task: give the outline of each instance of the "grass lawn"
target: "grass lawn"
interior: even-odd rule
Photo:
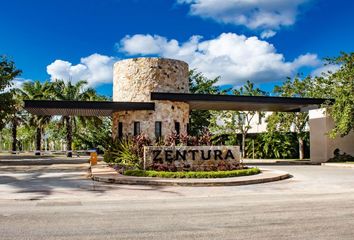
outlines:
[[[235,177],[252,175],[257,174],[261,172],[260,169],[256,168],[247,168],[249,169],[244,169],[228,171],[209,171],[191,172],[193,171],[187,172],[177,172],[157,171],[149,170],[143,171],[145,170],[128,170],[124,172],[124,175],[128,176],[145,177],[149,177],[172,178],[218,178]]]

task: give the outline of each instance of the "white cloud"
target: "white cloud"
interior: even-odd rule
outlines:
[[[335,72],[340,69],[340,66],[339,65],[329,64],[328,65],[324,65],[319,67],[313,71],[312,71],[311,75],[314,76],[323,76],[323,74],[327,74],[329,72],[333,72],[331,73]]]
[[[130,54],[143,54],[145,55],[154,54],[157,52],[162,52],[169,51],[169,49],[174,49],[178,48],[178,42],[175,40],[167,41],[167,39],[163,37],[161,37],[157,35],[154,36],[148,35],[137,34],[132,36],[127,35],[127,36],[120,41],[125,44],[124,45],[124,50]]]
[[[129,55],[155,55],[183,60],[189,63],[191,69],[195,68],[209,77],[214,77],[221,76],[220,85],[230,84],[236,86],[242,84],[247,80],[259,83],[280,80],[292,75],[301,67],[318,66],[319,62],[317,55],[308,53],[304,55],[301,55],[292,61],[286,61],[283,54],[277,52],[274,46],[266,41],[258,39],[257,37],[247,37],[243,35],[238,35],[234,33],[224,33],[214,39],[208,40],[202,40],[202,36],[192,36],[188,41],[181,43],[174,39],[170,40],[160,36],[142,35],[127,36],[120,41],[119,50]],[[144,45],[145,38],[148,44]]]
[[[315,67],[319,65],[320,64],[320,60],[318,58],[316,54],[313,54],[307,53],[303,55],[301,55],[295,59],[292,63],[292,67],[295,69],[297,69],[306,66]]]
[[[25,82],[29,82],[33,81],[30,79],[20,78],[16,78],[11,81],[12,82],[11,86],[5,88],[2,92],[7,92],[11,90],[12,89],[21,88],[23,83]]]
[[[12,88],[21,88],[23,83],[27,82],[31,82],[34,80],[23,78],[16,78],[11,82],[13,83]]]
[[[76,82],[80,80],[84,80],[88,81],[88,86],[95,86],[106,83],[112,83],[112,77],[113,71],[112,69],[113,63],[117,60],[113,57],[107,56],[95,53],[89,56],[80,59],[80,63],[75,65],[67,61],[59,60],[55,60],[54,62],[47,66],[47,72],[50,76],[52,81],[56,79],[69,80]]]
[[[190,14],[204,18],[209,18],[221,23],[225,23],[244,26],[252,30],[265,30],[269,31],[278,29],[283,26],[289,26],[294,24],[299,10],[299,6],[304,3],[310,0],[225,0],[221,1],[217,0],[177,0],[177,3],[190,5]]]
[[[263,40],[264,39],[270,38],[276,35],[276,32],[272,30],[266,30],[262,32],[260,36]]]

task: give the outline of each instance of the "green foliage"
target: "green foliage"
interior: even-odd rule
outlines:
[[[155,141],[157,145],[166,146],[173,146],[177,145],[184,146],[210,146],[211,144],[211,140],[212,136],[210,132],[206,129],[204,129],[200,134],[199,136],[193,136],[186,133],[180,133],[179,136],[176,132],[172,132],[171,134],[165,136],[165,137],[163,141]]]
[[[14,62],[6,57],[7,56],[0,56],[0,131],[4,128],[6,124],[8,119],[8,115],[13,113],[17,111],[14,107],[15,102],[13,96],[13,91],[6,91],[7,89],[8,88],[12,86],[12,81],[15,77],[19,76],[22,72],[21,70],[17,69]]]
[[[107,146],[104,155],[104,161],[110,163],[114,163],[119,165],[119,167],[130,167],[137,168],[141,167],[143,156],[143,152],[144,146],[151,145],[151,140],[144,135],[140,135],[129,138],[129,137],[121,139],[116,139],[111,141],[110,145]]]
[[[14,95],[13,93],[14,101],[13,108],[14,110],[9,116],[10,123],[12,132],[11,136],[12,140],[12,149],[10,149],[14,152],[18,150],[18,149],[22,150],[23,148],[20,141],[19,143],[18,140],[18,128],[22,125],[27,125],[29,117],[28,113],[22,109],[22,105],[21,96],[14,89]]]
[[[48,82],[41,83],[40,81],[36,81],[32,82],[26,82],[22,84],[22,89],[19,89],[20,94],[22,100],[53,100],[54,97],[52,89],[52,83]],[[44,132],[45,127],[48,125],[52,118],[52,116],[48,116],[30,115],[29,122],[28,120],[28,125],[32,126],[36,128],[36,133],[34,138],[36,139],[36,150],[41,150],[41,146],[42,136]]]
[[[261,172],[260,169],[256,168],[249,168],[247,169],[236,170],[228,171],[215,171],[203,172],[205,171],[199,172],[173,172],[157,171],[147,170],[149,171],[139,170],[126,170],[123,174],[128,176],[145,177],[149,177],[172,178],[219,178],[236,177],[252,175],[258,174]]]
[[[299,146],[299,159],[304,159],[304,138],[308,130],[307,128],[308,124],[309,117],[308,112],[275,112],[267,118],[267,131],[270,132],[279,131],[285,133],[294,131],[297,135]],[[311,77],[306,77],[301,79],[299,75],[293,79],[289,78],[280,86],[274,86],[274,93],[279,96],[284,97],[312,97],[316,94],[313,86],[314,84]]]
[[[128,140],[129,139],[125,139],[123,140],[117,140],[113,142],[112,146],[108,148],[105,152],[103,156],[104,161],[108,163],[113,163],[125,166],[130,166],[137,167],[139,163],[139,156],[135,153],[132,151],[133,145],[132,141]]]
[[[53,91],[52,84],[51,82],[45,82],[41,83],[41,82],[37,80],[38,81],[33,81],[25,82],[22,84],[22,88],[20,89],[23,101],[24,100],[54,100],[54,95]]]
[[[334,157],[329,159],[328,162],[354,162],[354,156],[352,156],[344,152],[345,153],[340,153],[340,151],[338,148],[334,150]]]
[[[222,90],[216,85],[219,79],[219,77],[213,79],[209,79],[201,73],[195,71],[194,69],[189,72],[189,85],[191,93],[202,94],[223,94],[230,90],[226,89]],[[209,125],[209,120],[212,113],[208,110],[192,110],[190,114],[190,125],[189,134],[196,136],[201,135],[205,129],[207,129]]]
[[[326,59],[328,64],[332,64],[339,65],[340,69],[333,73],[329,73],[316,80],[319,82],[318,87],[322,89],[322,94],[326,97],[334,98],[335,101],[333,105],[327,105],[329,113],[334,120],[335,124],[334,129],[330,132],[330,136],[334,138],[339,135],[344,136],[350,133],[354,128],[354,52],[350,53],[346,53],[342,52],[340,56],[334,58],[330,58]]]
[[[249,158],[275,159],[295,158],[298,154],[296,146],[297,142],[296,138],[293,134],[289,133],[273,132],[265,132],[267,133],[257,134],[255,139],[247,139],[246,144],[246,156]],[[252,155],[254,151],[254,156]]]
[[[235,133],[227,134],[223,133],[219,134],[215,134],[215,132],[211,140],[211,145],[241,145],[241,141],[238,136],[240,135],[238,134],[233,134]]]
[[[127,137],[120,140],[119,139],[111,140],[105,147],[104,160],[108,163],[117,164],[118,169],[127,167],[132,168],[138,168],[142,167],[142,162],[144,151],[144,146],[151,146],[153,142],[157,146],[166,146],[185,145],[202,146],[211,145],[210,138],[211,140],[211,136],[208,131],[204,131],[202,135],[198,137],[192,136],[182,133],[178,135],[175,133],[170,134],[165,137],[164,141],[153,141],[144,135],[139,135],[131,137],[127,136]],[[163,164],[156,164],[154,169],[164,169],[168,167]]]
[[[24,124],[21,124],[17,129],[17,150],[21,151],[31,149],[33,148],[32,143],[33,137],[35,133],[35,129],[32,127],[28,126]]]
[[[20,75],[22,72],[21,70],[17,69],[14,62],[5,56],[3,55],[4,56],[0,56],[0,92],[4,90],[6,88],[11,86],[12,85],[11,81],[16,77]]]
[[[132,142],[128,140],[124,140],[122,141],[121,141],[119,146],[120,150],[117,155],[116,159],[115,160],[116,162],[126,166],[131,166],[138,167],[140,162],[140,159],[138,154],[134,151],[133,150],[134,147]]]
[[[240,133],[242,136],[242,145],[241,149],[243,158],[245,155],[245,140],[248,133],[249,129],[251,129],[251,122],[254,117],[257,113],[263,117],[263,113],[254,111],[211,111],[211,116],[209,128],[211,132],[217,135],[229,134],[234,134],[235,136],[234,138],[230,138],[230,144],[237,141],[236,133]],[[254,84],[247,80],[246,84],[238,89],[233,89],[233,95],[242,96],[262,96],[267,94],[259,88],[255,88]]]
[[[60,100],[79,101],[83,101],[106,100],[106,99],[98,95],[95,90],[91,88],[87,88],[87,81],[82,80],[74,84],[71,81],[57,80],[51,84],[52,91],[55,99]],[[60,122],[62,126],[65,126],[66,132],[66,136],[67,150],[72,150],[73,144],[73,137],[76,131],[79,135],[81,135],[83,129],[88,125],[89,125],[98,131],[98,127],[103,125],[102,122],[102,118],[98,117],[68,116],[62,116]],[[67,156],[71,157],[72,155],[69,151]],[[93,140],[93,138],[90,139]]]
[[[97,122],[95,118],[89,119],[85,119],[85,121],[76,121],[76,125],[75,125],[73,133],[73,149],[88,149],[97,148],[101,151],[104,151],[106,146],[108,145],[112,138],[112,121],[111,117],[104,117]]]
[[[72,146],[77,149],[99,148],[103,150],[103,145],[110,139],[111,133],[111,122],[110,118],[87,117],[79,117],[63,116],[59,118],[48,116],[31,115],[22,110],[23,105],[22,100],[72,100],[93,101],[91,100],[103,101],[107,99],[96,94],[95,90],[87,87],[87,81],[80,81],[75,84],[58,80],[54,82],[45,82],[35,81],[23,83],[21,89],[17,89],[12,92],[15,100],[13,106],[16,112],[10,114],[11,120],[11,124],[7,124],[7,127],[11,127],[14,133],[17,127],[31,129],[35,129],[35,132],[31,131],[33,134],[31,139],[36,139],[36,150],[44,149],[43,142],[47,143],[46,150],[51,146],[57,149],[62,147],[62,142],[65,138],[68,144],[67,149],[71,149]],[[16,139],[23,145],[32,150],[32,142],[28,144],[27,139],[22,138],[20,131]],[[13,142],[16,137],[16,134],[12,134]],[[47,141],[42,141],[44,136]]]
[[[50,142],[54,145],[54,149],[60,149],[63,142],[64,142],[65,138],[65,129],[61,127],[59,127],[60,125],[60,119],[58,118],[52,118],[48,125],[46,125],[46,134],[48,138],[48,142]]]

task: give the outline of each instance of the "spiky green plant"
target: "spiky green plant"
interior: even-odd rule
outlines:
[[[140,165],[140,158],[138,154],[134,149],[135,148],[132,140],[131,140],[127,138],[125,139],[120,139],[114,140],[110,147],[107,149],[104,155],[104,160],[109,163],[114,163],[119,165],[138,168]]]

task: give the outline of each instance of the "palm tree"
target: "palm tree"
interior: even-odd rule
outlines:
[[[28,120],[28,115],[23,111],[21,97],[18,93],[20,93],[18,91],[14,91],[14,103],[13,112],[10,116],[11,129],[12,145],[12,153],[15,154],[17,150],[18,141],[17,138],[17,128],[22,124],[26,124]]]
[[[55,96],[56,100],[77,101],[84,101],[103,100],[97,94],[95,90],[91,88],[87,88],[87,81],[81,80],[74,84],[70,81],[57,80],[53,83]],[[60,121],[62,125],[65,125],[66,133],[67,157],[72,157],[73,130],[77,127],[79,121],[83,127],[88,120],[92,121],[101,122],[101,119],[97,117],[69,116],[62,116]]]
[[[27,82],[23,83],[21,93],[23,101],[24,100],[49,100],[53,99],[53,96],[52,85],[50,82],[46,82],[42,83],[38,81],[33,81],[35,82]],[[40,155],[42,135],[44,132],[44,127],[50,122],[51,118],[51,116],[45,116],[31,115],[29,122],[30,125],[35,127],[36,129],[36,150],[35,155]]]

